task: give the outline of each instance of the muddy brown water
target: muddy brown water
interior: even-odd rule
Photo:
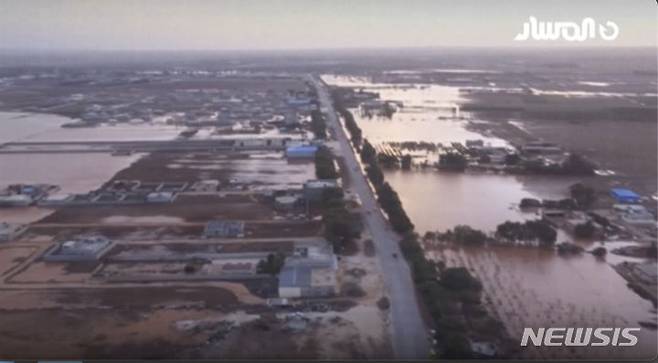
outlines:
[[[485,302],[491,312],[503,322],[512,339],[520,339],[524,327],[639,327],[639,321],[656,322],[656,311],[651,302],[643,299],[628,288],[625,280],[605,261],[586,253],[579,256],[567,257],[558,256],[554,251],[527,247],[450,248],[442,247],[436,250],[428,250],[428,255],[451,266],[467,266],[483,281]],[[527,178],[521,180],[513,176],[477,173],[454,173],[426,170],[402,171],[385,171],[386,179],[398,193],[406,210],[419,232],[443,230],[462,224],[490,232],[499,224],[507,220],[521,221],[539,216],[523,213],[517,208],[521,198],[563,198],[573,180],[556,178]],[[368,83],[367,79],[350,77],[326,77],[328,83],[357,87],[370,91],[378,91],[383,99],[407,101],[418,108],[394,114],[391,120],[380,118],[367,118],[354,111],[355,118],[363,130],[365,137],[377,143],[391,141],[462,142],[467,139],[479,138],[493,144],[505,142],[497,139],[475,134],[465,129],[465,123],[458,119],[450,119],[444,110],[433,106],[460,103],[459,90],[455,87],[430,86],[426,87],[410,86],[406,88],[392,85]],[[521,356],[533,358],[649,358],[656,355],[656,330],[641,328],[638,346],[629,348],[560,348],[524,349]],[[560,232],[559,241],[570,239],[567,234]],[[599,243],[583,243],[584,247],[591,248]],[[616,263],[624,258],[614,256],[610,259]],[[608,249],[615,244],[608,242]]]

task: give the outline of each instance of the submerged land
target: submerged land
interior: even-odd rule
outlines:
[[[648,358],[656,355],[656,265],[657,135],[655,56],[650,49],[636,49],[620,58],[598,49],[575,54],[533,54],[509,50],[480,55],[477,50],[415,51],[403,56],[387,51],[270,55],[193,54],[183,60],[172,54],[107,60],[73,54],[69,60],[24,62],[8,56],[0,68],[0,325],[0,356],[13,359],[228,358],[380,359],[395,358]],[[599,325],[642,327],[637,348],[518,349],[523,327],[572,326]]]

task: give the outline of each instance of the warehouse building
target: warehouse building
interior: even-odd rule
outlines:
[[[310,159],[314,158],[317,151],[318,151],[318,147],[313,145],[304,145],[302,146],[291,146],[286,149],[286,157],[289,159]]]
[[[326,246],[296,247],[294,256],[287,257],[285,263],[278,276],[279,281],[278,292],[280,298],[323,297],[336,295],[336,282],[337,260],[335,255],[331,250],[331,246],[325,245]]]
[[[333,179],[321,179],[319,180],[311,180],[304,183],[303,190],[304,198],[309,201],[317,201],[321,200],[323,196],[325,191],[340,188],[338,181]]]
[[[102,256],[110,250],[112,246],[112,241],[105,237],[101,236],[83,236],[58,243],[48,249],[44,255],[43,260],[51,262],[93,261],[99,260]]]
[[[215,220],[207,223],[204,232],[204,238],[233,238],[244,237],[244,228],[245,224],[243,221],[223,220]]]

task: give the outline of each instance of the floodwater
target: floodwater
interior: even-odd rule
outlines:
[[[75,120],[57,115],[10,112],[0,112],[0,143],[13,142],[53,142],[76,141],[123,141],[146,140],[166,140],[173,139],[185,128],[175,126],[151,123],[103,124],[96,127],[70,128],[62,128],[61,125],[75,122]]]
[[[438,120],[441,110],[430,113],[417,110],[411,110],[405,109],[395,114],[392,120],[384,117],[360,118],[359,124],[370,143],[418,141],[437,143],[448,145],[452,142],[462,142],[469,140],[482,139],[494,146],[504,146],[507,144],[502,140],[488,137],[486,138],[479,134],[466,129],[466,121],[460,120]],[[359,112],[352,110],[355,115]],[[399,132],[402,128],[405,132]]]
[[[529,247],[500,246],[465,248],[441,246],[427,249],[428,255],[451,266],[466,266],[483,281],[485,302],[491,312],[503,322],[511,338],[520,340],[523,327],[639,327],[639,321],[656,323],[656,311],[652,304],[629,289],[625,280],[609,265],[629,258],[611,255],[608,261],[599,259],[588,253],[571,257],[558,256],[555,251]],[[524,197],[557,199],[565,197],[573,179],[552,177],[541,178],[531,177],[520,178],[497,174],[440,172],[433,169],[405,171],[385,171],[386,179],[395,188],[418,233],[441,231],[462,224],[489,232],[507,220],[520,221],[538,217],[518,210],[518,202]],[[376,144],[391,141],[462,142],[467,139],[481,139],[490,144],[504,144],[504,141],[475,134],[465,129],[466,122],[449,110],[435,106],[459,103],[459,89],[455,87],[369,84],[367,78],[331,76],[322,78],[329,84],[355,87],[380,93],[382,99],[407,101],[415,107],[394,114],[391,119],[365,117],[353,111],[357,122],[363,130],[364,136]],[[641,328],[638,346],[630,348],[559,348],[525,349],[520,353],[527,358],[650,358],[656,355],[656,330]],[[589,251],[600,242],[577,242]],[[605,242],[609,250],[626,245],[622,242]],[[558,242],[570,239],[566,233],[559,231]],[[479,121],[466,114],[467,121]]]
[[[266,153],[250,153],[248,158],[232,159],[222,156],[205,160],[200,160],[183,157],[176,159],[174,163],[168,165],[169,169],[175,170],[182,167],[202,170],[224,170],[230,172],[231,180],[235,183],[257,186],[284,187],[301,187],[307,180],[316,178],[313,159],[295,162],[290,162],[280,153]]]
[[[59,128],[32,135],[23,139],[22,141],[35,142],[94,141],[129,141],[148,140],[152,141],[169,140],[176,138],[180,132],[184,130],[184,127],[179,127],[167,125],[144,124],[121,124],[113,125],[105,124],[94,127],[72,128]]]
[[[86,193],[99,187],[117,172],[127,167],[143,155],[137,154],[126,156],[114,156],[104,153],[60,153],[36,154],[0,154],[0,187],[16,183],[44,183],[58,185],[61,193]],[[62,128],[61,125],[76,121],[72,119],[55,115],[8,112],[0,112],[0,143],[9,142],[27,141],[31,142],[94,141],[161,140],[174,139],[182,129],[167,125],[142,123],[136,124],[104,125],[87,128]]]
[[[322,77],[328,84],[357,88],[379,93],[381,99],[399,101],[403,103],[403,107],[390,118],[380,116],[366,117],[360,114],[357,108],[351,110],[358,121],[366,138],[373,143],[390,142],[418,141],[447,144],[454,142],[464,142],[468,140],[482,140],[486,143],[493,146],[508,146],[507,142],[501,139],[482,135],[465,129],[468,121],[483,122],[482,120],[475,120],[470,113],[459,113],[459,105],[466,100],[461,96],[459,87],[431,85],[397,84],[393,85],[377,83],[370,83],[364,77],[348,77],[326,75]]]
[[[19,141],[23,139],[49,132],[59,130],[61,125],[73,121],[65,117],[47,114],[35,114],[15,112],[0,112],[0,144],[13,141]]]
[[[564,193],[560,194],[545,193],[540,195],[529,191],[515,176],[477,173],[465,173],[439,172],[435,170],[413,171],[394,170],[385,172],[386,179],[400,195],[403,205],[415,224],[417,232],[422,233],[429,231],[442,231],[461,224],[465,224],[488,232],[495,231],[497,225],[507,220],[520,221],[538,218],[534,213],[524,213],[519,210],[518,204],[522,198],[538,198],[555,199],[565,197]],[[565,183],[564,190],[570,185]]]
[[[566,257],[558,256],[554,251],[528,247],[500,247],[482,248],[453,248],[429,252],[432,257],[445,262],[450,266],[465,266],[473,271],[483,282],[485,301],[490,311],[504,323],[512,339],[520,339],[524,327],[639,327],[639,321],[656,321],[656,315],[650,302],[639,297],[626,286],[626,281],[610,267],[608,263],[589,254]],[[619,347],[565,350],[558,348],[531,349],[522,352],[525,357],[550,358],[649,358],[656,354],[656,332],[642,328],[638,335],[639,341],[638,347],[632,348]]]
[[[44,218],[54,212],[54,209],[43,208],[37,207],[16,207],[14,208],[0,208],[0,221],[6,223],[25,224],[34,222]]]
[[[0,154],[0,188],[12,184],[50,184],[59,186],[57,193],[67,194],[72,193],[83,194],[96,189],[113,177],[115,173],[127,167],[143,155],[137,154],[126,156],[112,156],[108,154],[99,153],[75,154]],[[12,208],[0,208],[0,221],[12,223],[30,223],[41,219],[52,213],[53,209],[38,207],[14,207]]]
[[[59,186],[61,193],[86,193],[99,187],[113,176],[118,171],[127,167],[142,156],[138,154],[127,156],[114,156],[102,153],[56,154],[0,154],[0,186],[21,183],[51,184]]]
[[[59,193],[86,193],[96,189],[108,180],[118,171],[127,167],[140,158],[142,154],[135,154],[127,156],[114,156],[104,153],[58,153],[44,154],[37,153],[33,154],[0,154],[0,188],[12,184],[50,184],[59,186]],[[175,136],[170,129],[164,129],[161,125],[150,129],[144,125],[114,126],[104,126],[92,128],[61,128],[62,124],[73,122],[75,120],[55,115],[8,112],[0,112],[0,143],[23,141],[78,141],[101,140],[123,140],[127,137],[140,138],[171,138]],[[0,209],[0,221],[16,223],[29,223],[40,219],[51,213],[51,209],[34,207],[22,208]]]

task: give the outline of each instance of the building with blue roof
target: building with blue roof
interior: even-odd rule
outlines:
[[[318,147],[313,145],[306,145],[302,146],[294,146],[286,148],[286,156],[289,158],[314,158],[317,151],[318,151]]]
[[[639,203],[641,198],[640,195],[629,189],[623,188],[612,188],[610,191],[611,196],[616,199],[617,203],[626,203],[630,204]]]

